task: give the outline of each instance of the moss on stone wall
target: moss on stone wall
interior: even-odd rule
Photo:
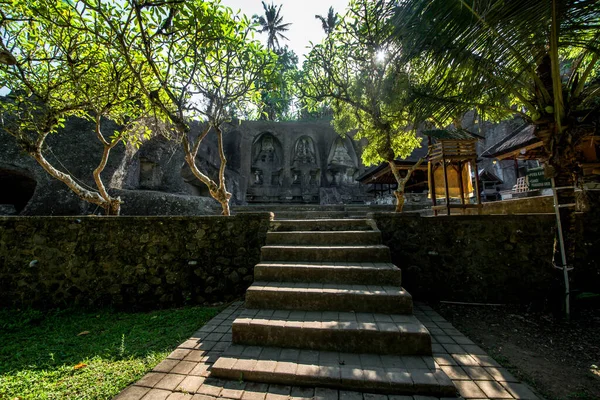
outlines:
[[[152,308],[233,300],[242,296],[252,281],[254,265],[258,263],[270,221],[270,213],[250,213],[226,217],[0,217],[0,306],[30,306],[41,307],[70,306],[98,306],[111,305],[127,308]]]

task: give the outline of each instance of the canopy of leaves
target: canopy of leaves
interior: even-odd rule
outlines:
[[[63,2],[41,1],[17,1],[3,2],[0,17],[0,35],[2,39],[2,49],[15,57],[17,63],[0,67],[0,86],[10,90],[9,100],[1,103],[2,111],[8,116],[5,120],[4,129],[16,136],[25,144],[29,141],[35,141],[38,134],[53,132],[62,125],[62,121],[71,116],[77,116],[92,120],[99,116],[107,117],[122,125],[135,121],[144,114],[143,100],[139,95],[138,81],[129,71],[119,53],[97,41],[95,33],[82,25],[81,10]],[[110,39],[115,38],[105,26],[97,25],[94,29]],[[126,139],[126,129],[111,139]],[[146,79],[146,75],[142,74],[141,79]]]
[[[398,157],[407,157],[420,143],[414,132],[407,124],[408,118],[406,105],[410,97],[408,68],[398,62],[401,48],[390,38],[392,26],[390,20],[394,14],[395,2],[382,0],[375,1],[357,0],[351,2],[346,15],[324,42],[313,47],[304,64],[301,85],[302,99],[311,109],[325,102],[330,102],[334,115],[333,125],[338,133],[343,134],[357,129],[356,139],[366,138],[369,142],[362,155],[363,160],[367,165],[392,160]]]
[[[295,118],[291,113],[291,108],[296,92],[294,79],[298,72],[298,57],[287,45],[274,51],[277,56],[277,61],[273,72],[269,75],[265,75],[263,80],[258,82],[258,86],[261,90],[262,108],[261,118],[274,121],[288,120]]]
[[[414,89],[416,99],[412,109],[413,121],[417,123],[431,118],[443,127],[466,110],[478,108],[484,111],[486,119],[497,120],[519,113],[526,119],[556,121],[560,126],[560,120],[579,117],[581,110],[597,109],[599,96],[598,63],[600,52],[600,8],[597,0],[525,0],[516,2],[500,0],[407,0],[400,2],[394,18],[396,29],[394,34],[403,50],[402,61],[420,70],[422,84]]]

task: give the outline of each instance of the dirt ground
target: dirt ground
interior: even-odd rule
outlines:
[[[596,304],[577,308],[569,323],[560,316],[532,311],[523,306],[472,306],[441,304],[431,304],[436,310],[462,332],[478,344],[516,376],[534,387],[548,399],[583,400],[600,399],[600,306]]]

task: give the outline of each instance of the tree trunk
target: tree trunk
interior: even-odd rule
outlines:
[[[187,134],[183,133],[183,146],[185,154],[185,159],[195,177],[207,186],[210,194],[215,200],[219,202],[222,208],[222,215],[229,216],[230,212],[229,201],[231,197],[231,193],[227,192],[225,184],[225,175],[226,159],[224,154],[222,138],[222,133],[220,129],[216,128],[218,138],[219,154],[221,162],[219,173],[219,185],[208,176],[201,172],[196,164],[195,160],[201,143],[210,130],[210,125],[199,137],[193,147],[187,138]]]
[[[403,207],[405,202],[404,193],[403,191],[396,190],[393,192],[396,199],[396,203],[395,212],[401,213],[403,211]]]
[[[215,128],[217,134],[219,155],[220,159],[219,178],[219,198],[218,200],[221,204],[222,208],[222,215],[226,216],[230,216],[230,212],[229,201],[232,195],[226,189],[225,176],[225,172],[227,160],[224,153],[223,136],[222,130],[218,125]]]

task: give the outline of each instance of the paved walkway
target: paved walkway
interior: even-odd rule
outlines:
[[[231,343],[231,323],[244,310],[243,302],[236,302],[211,320],[188,340],[183,343],[151,372],[116,396],[114,400],[211,400],[217,398],[259,400],[314,399],[333,400],[434,400],[434,397],[382,395],[329,389],[275,385],[237,381],[225,381],[209,377],[211,366]],[[517,399],[530,400],[541,399],[530,388],[516,379],[469,339],[458,331],[447,321],[428,306],[416,303],[414,313],[429,330],[432,334],[434,359],[438,366],[446,372],[456,386],[461,396],[466,399]]]

